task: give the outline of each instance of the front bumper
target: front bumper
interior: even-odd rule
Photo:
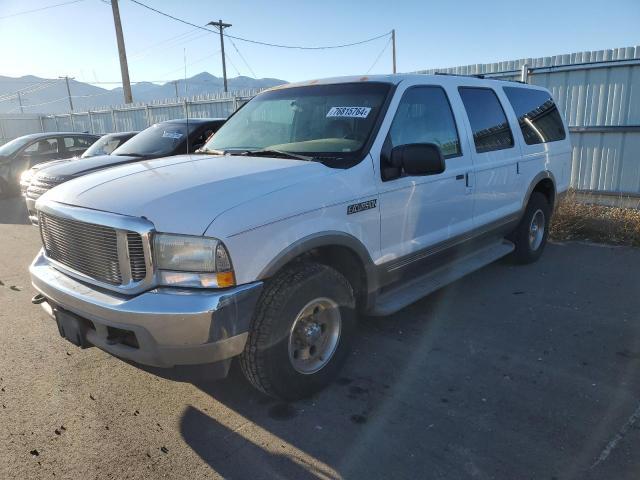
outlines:
[[[27,196],[26,192],[23,197],[25,199],[28,212],[28,216],[31,223],[36,226],[38,225],[38,218],[35,206],[36,202],[37,201]]]
[[[193,289],[159,288],[133,296],[126,296],[93,287],[72,278],[56,270],[41,251],[30,266],[32,285],[47,299],[43,306],[48,313],[53,315],[56,309],[63,309],[87,321],[86,337],[89,343],[119,358],[145,366],[165,368],[203,365],[224,361],[240,354],[245,346],[252,314],[262,288],[262,281],[223,290],[199,290]],[[129,340],[118,341],[123,331],[128,332]],[[135,341],[131,343],[131,334],[135,335]]]

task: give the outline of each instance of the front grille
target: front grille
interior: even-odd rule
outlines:
[[[81,222],[74,220],[56,217],[39,212],[39,221],[42,239],[47,256],[65,266],[99,281],[115,285],[123,284],[118,254],[117,234],[115,229],[108,227]]]
[[[131,276],[133,281],[142,281],[146,276],[146,267],[142,237],[138,233],[132,232],[127,232],[127,241],[130,267],[131,271]]]
[[[31,181],[26,191],[26,196],[31,199],[36,200],[50,189],[70,179],[66,177],[52,177],[38,173]]]

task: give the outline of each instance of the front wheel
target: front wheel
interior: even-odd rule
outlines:
[[[541,255],[547,242],[551,213],[552,209],[546,197],[541,192],[533,192],[530,198],[523,217],[515,231],[508,238],[513,241],[515,248],[512,257],[515,262],[521,264],[526,264],[536,262]]]
[[[294,400],[309,396],[323,388],[334,379],[349,353],[356,326],[355,300],[352,287],[342,275],[328,266],[310,262],[300,262],[282,272],[267,282],[256,310],[245,349],[240,358],[241,367],[248,380],[258,389],[269,395],[287,400]]]

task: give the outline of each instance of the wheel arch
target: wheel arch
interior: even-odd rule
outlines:
[[[523,214],[533,192],[539,192],[545,195],[551,206],[553,212],[557,198],[556,181],[554,176],[551,171],[546,170],[537,174],[532,181],[531,181],[521,209],[521,214]]]
[[[308,258],[333,268],[343,275],[349,282],[354,290],[359,308],[364,309],[372,302],[378,287],[375,266],[367,249],[361,241],[348,233],[337,231],[327,231],[313,234],[299,239],[280,252],[259,274],[258,279],[265,280],[271,277],[293,262]]]

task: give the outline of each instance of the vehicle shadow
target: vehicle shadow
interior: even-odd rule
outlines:
[[[611,279],[602,279],[604,269],[591,267],[575,255],[591,255],[591,247],[550,245],[541,262],[521,268],[498,262],[468,276],[389,317],[362,318],[354,350],[337,381],[312,398],[289,404],[265,397],[250,387],[235,364],[227,380],[195,385],[212,398],[211,408],[186,408],[180,420],[180,434],[189,447],[220,476],[236,478],[592,478],[590,468],[604,446],[637,407],[637,363],[626,359],[636,354],[640,333],[637,323],[624,321],[623,316],[599,315],[597,305],[610,305],[610,291],[603,286]],[[611,271],[630,279],[634,262],[613,251],[600,261],[615,264]],[[592,307],[567,308],[567,298],[591,298]],[[639,310],[636,300],[620,296],[630,315]],[[621,353],[611,358],[611,351],[601,345],[614,345]]]
[[[290,404],[273,399],[256,391],[244,378],[238,364],[234,363],[227,378],[217,382],[195,384],[198,388],[245,421],[237,426],[229,426],[225,418],[190,406],[183,412],[180,422],[180,431],[184,440],[216,473],[226,478],[351,478],[355,475],[368,478],[406,478],[426,468],[428,463],[422,459],[416,464],[388,465],[388,470],[376,462],[370,462],[371,454],[389,443],[386,431],[387,423],[396,421],[394,412],[398,398],[410,403],[415,400],[409,397],[425,394],[422,390],[414,392],[407,386],[415,382],[421,383],[424,371],[416,367],[415,356],[405,349],[415,349],[420,356],[429,351],[438,326],[426,318],[442,300],[441,295],[435,295],[405,310],[404,315],[412,318],[408,324],[405,320],[402,328],[417,328],[421,334],[405,339],[398,338],[398,326],[393,317],[363,319],[353,353],[342,373],[333,385],[312,398]],[[412,419],[412,424],[428,430],[431,414]],[[437,400],[433,410],[445,415],[441,405]],[[389,346],[389,333],[394,340]]]
[[[30,224],[28,218],[28,214],[24,198],[19,195],[8,197],[0,198],[0,224],[15,224],[20,225],[22,224],[26,225]]]

